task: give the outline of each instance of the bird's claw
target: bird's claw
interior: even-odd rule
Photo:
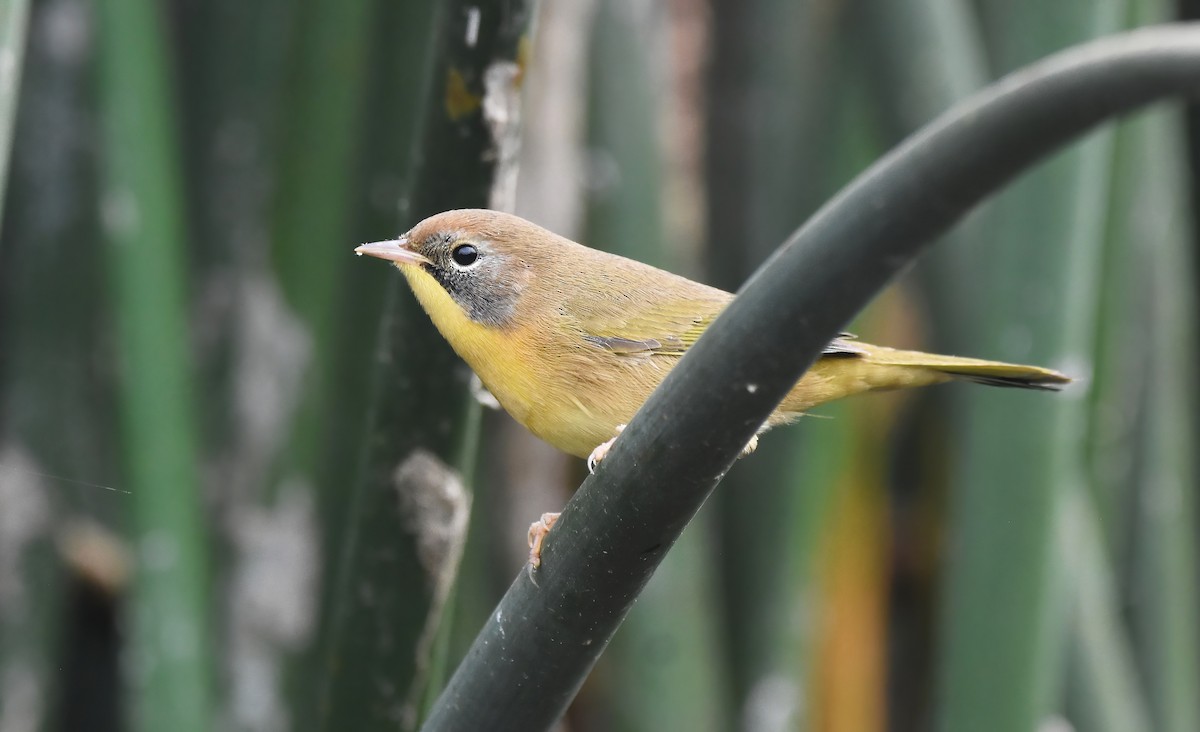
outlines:
[[[741,452],[740,457],[748,456],[756,450],[758,445],[758,434],[752,436],[750,440],[746,445]]]
[[[594,474],[596,466],[605,458],[620,434],[625,429],[626,425],[620,424],[615,427],[616,436],[598,445],[589,455],[587,459],[587,466],[590,474]]]
[[[545,538],[559,518],[560,513],[547,512],[542,514],[539,520],[531,524],[528,533],[528,544],[530,549],[529,564],[533,570],[540,567],[542,546]]]

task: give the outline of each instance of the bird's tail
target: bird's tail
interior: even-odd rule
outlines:
[[[1059,372],[1042,367],[910,351],[895,350],[881,347],[873,347],[867,359],[877,364],[895,366],[908,369],[924,369],[956,379],[993,386],[1030,389],[1048,391],[1057,391],[1070,382],[1070,378]]]
[[[786,398],[780,409],[783,413],[799,414],[816,405],[861,392],[924,386],[954,380],[963,380],[988,385],[1050,391],[1057,391],[1072,380],[1058,371],[1040,367],[887,348],[854,341],[844,350],[832,350],[819,360]]]

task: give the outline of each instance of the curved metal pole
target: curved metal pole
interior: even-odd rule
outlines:
[[[919,251],[982,200],[1039,159],[1102,122],[1171,95],[1200,95],[1200,24],[1147,28],[1075,47],[1011,75],[950,110],[869,168],[800,228],[755,275],[639,411],[596,474],[582,484],[547,541],[541,569],[532,578],[523,572],[509,589],[445,689],[426,724],[425,730],[536,730],[549,728],[566,708],[654,569],[758,427],[831,339]]]

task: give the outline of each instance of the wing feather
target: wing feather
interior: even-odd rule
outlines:
[[[689,349],[733,298],[729,293],[657,270],[648,275],[640,263],[630,262],[631,266],[620,269],[614,276],[613,288],[579,293],[565,301],[565,314],[577,323],[586,342],[619,355],[642,357],[656,355],[679,357]],[[865,351],[851,342],[853,334],[842,333],[822,351],[826,356],[855,357],[862,356]],[[664,275],[671,282],[663,282]]]

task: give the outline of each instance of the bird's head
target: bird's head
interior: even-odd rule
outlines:
[[[521,296],[533,281],[538,262],[552,253],[546,251],[558,237],[518,217],[490,210],[465,209],[445,212],[426,218],[398,239],[362,245],[354,252],[392,261],[401,269],[421,303],[435,320],[442,309],[455,306],[473,322],[490,327],[506,327],[513,323]]]

